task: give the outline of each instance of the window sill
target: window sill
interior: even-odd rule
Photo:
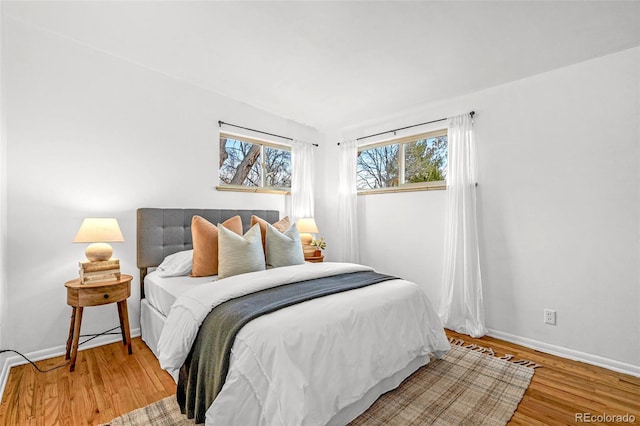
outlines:
[[[290,190],[279,189],[275,188],[267,188],[251,187],[231,185],[225,185],[221,186],[216,186],[215,189],[219,191],[224,191],[245,192],[256,193],[275,194],[288,195],[291,193]]]
[[[445,181],[432,181],[434,182],[415,183],[409,184],[405,184],[401,186],[368,190],[359,190],[357,195],[367,195],[389,193],[391,193],[421,191],[442,190],[446,190],[447,186]]]

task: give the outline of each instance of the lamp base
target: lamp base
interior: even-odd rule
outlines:
[[[93,243],[86,248],[85,253],[88,260],[92,262],[105,261],[110,259],[113,253],[113,249],[109,244],[105,243]]]
[[[312,257],[313,257],[316,247],[311,245],[311,243],[313,239],[312,235],[308,233],[301,233],[300,236],[303,251],[304,255],[305,258]]]

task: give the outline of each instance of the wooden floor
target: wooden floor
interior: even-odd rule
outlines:
[[[492,348],[498,355],[511,354],[517,359],[527,359],[543,366],[536,369],[532,381],[509,424],[510,425],[562,425],[585,424],[576,420],[576,413],[586,413],[592,416],[627,414],[635,417],[635,422],[630,424],[640,424],[640,378],[614,372],[609,370],[547,354],[490,337],[479,339],[473,339],[468,336],[446,331],[449,336],[482,346]],[[625,424],[621,422],[594,422],[588,424]]]
[[[129,357],[120,342],[92,349],[84,350],[79,353],[75,372],[71,373],[65,368],[42,374],[29,365],[15,367],[11,371],[0,409],[0,425],[88,425],[106,422],[119,415],[175,393],[175,384],[169,375],[160,369],[158,362],[139,337],[133,340],[134,353]],[[593,416],[604,415],[635,415],[635,424],[640,424],[640,379],[581,363],[545,354],[489,337],[478,340],[448,331],[450,336],[491,348],[501,355],[507,353],[519,358],[525,358],[544,366],[536,370],[531,384],[509,425],[558,425],[583,424],[576,421],[576,413],[588,413]],[[61,356],[50,360],[38,362],[40,368],[45,369],[65,362]]]
[[[129,356],[121,342],[79,351],[74,372],[70,373],[67,367],[40,374],[30,365],[15,367],[11,369],[0,407],[0,425],[93,425],[107,422],[117,416],[137,408],[144,406],[175,393],[176,385],[168,373],[161,369],[157,360],[148,347],[138,337],[132,340],[133,354]],[[47,369],[64,363],[64,356],[38,362],[39,369]]]

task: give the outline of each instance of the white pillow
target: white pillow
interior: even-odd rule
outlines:
[[[193,264],[193,250],[187,250],[175,253],[166,257],[161,264],[157,267],[158,275],[161,277],[167,277],[186,276],[191,273]]]
[[[294,222],[287,231],[281,232],[272,225],[267,224],[266,231],[266,240],[265,244],[266,256],[266,262],[268,267],[280,267],[301,264],[305,263],[304,256],[299,233]]]
[[[232,276],[250,272],[260,271],[265,269],[265,259],[262,244],[261,232],[259,224],[254,224],[243,237],[225,228],[224,226],[218,225],[218,280]]]

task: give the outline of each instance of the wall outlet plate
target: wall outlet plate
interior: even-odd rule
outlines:
[[[552,325],[556,325],[556,311],[551,309],[544,309],[544,323],[547,324]]]

